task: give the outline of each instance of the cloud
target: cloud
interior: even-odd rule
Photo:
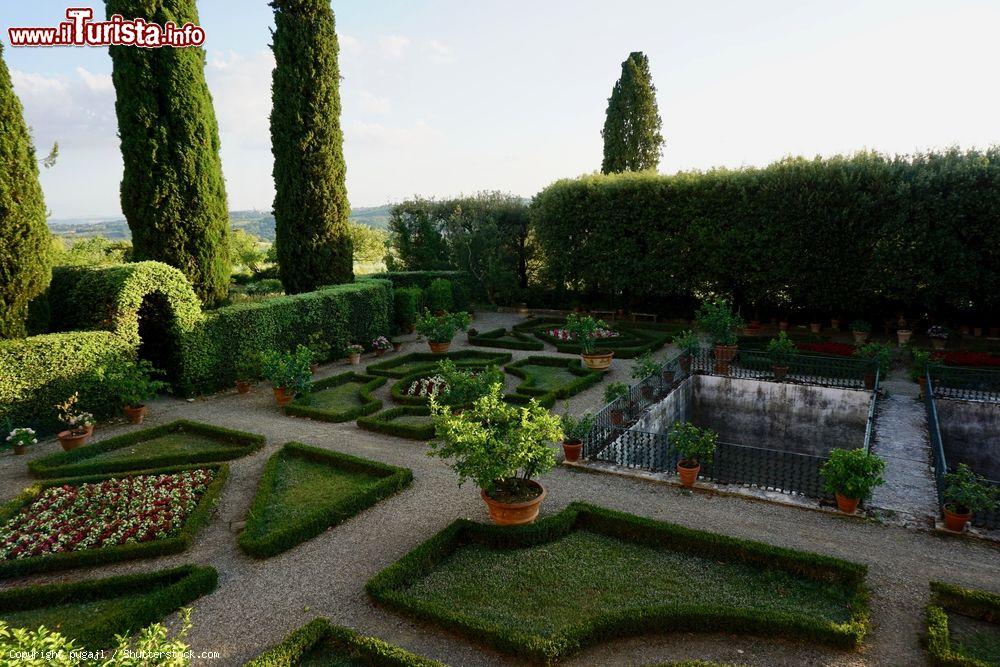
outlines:
[[[388,115],[391,111],[391,104],[387,98],[378,96],[366,90],[362,90],[359,95],[359,103],[362,110],[369,113],[381,115]]]
[[[206,79],[211,90],[224,147],[269,148],[270,142],[269,116],[272,107],[271,90],[271,80],[275,62],[272,52],[268,48],[249,54],[243,54],[231,51],[210,51],[206,72]]]
[[[409,38],[397,35],[383,35],[378,38],[378,45],[381,56],[388,60],[397,60],[402,59],[412,42]]]
[[[113,92],[114,88],[111,74],[98,74],[92,73],[85,68],[78,66],[75,70],[77,74],[91,91],[98,93],[104,93]]]
[[[111,143],[117,146],[117,121],[114,108],[115,96],[110,74],[95,74],[82,67],[77,67],[74,75],[59,75],[51,76],[14,69],[11,74],[15,90],[24,107],[26,121],[32,128],[38,145],[43,146],[57,140],[65,150],[73,146],[90,147]]]
[[[454,53],[452,48],[448,45],[442,42],[435,40],[430,40],[422,43],[422,49],[429,57],[433,62],[444,63],[454,61]]]
[[[427,148],[439,142],[442,138],[441,133],[431,127],[423,120],[418,120],[407,126],[395,126],[378,123],[355,122],[348,124],[345,128],[345,144],[351,145],[355,142],[367,145],[400,149],[406,149]]]
[[[364,48],[360,40],[348,34],[338,34],[338,40],[340,48],[342,52],[351,55],[358,55],[363,52]]]

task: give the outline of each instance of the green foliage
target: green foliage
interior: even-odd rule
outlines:
[[[365,263],[375,263],[383,260],[386,253],[388,238],[388,233],[383,230],[374,228],[351,221],[349,225],[349,230],[352,241],[353,257],[354,262]]]
[[[275,388],[282,388],[295,394],[308,392],[311,384],[311,376],[312,352],[306,345],[297,345],[294,351],[280,352],[272,350],[264,353],[262,357],[262,372]]]
[[[163,372],[157,369],[147,360],[142,359],[133,364],[127,364],[120,368],[119,372],[111,375],[109,379],[119,397],[122,407],[138,407],[144,405],[146,401],[153,399],[158,393],[169,389],[169,384],[154,377],[158,375],[162,376]]]
[[[439,404],[455,408],[472,404],[478,399],[488,394],[493,386],[498,384],[502,386],[505,381],[504,373],[494,365],[479,369],[458,368],[451,359],[443,359],[438,365],[436,373],[444,379],[446,387],[438,398]]]
[[[654,359],[651,352],[646,352],[637,358],[632,368],[631,375],[632,379],[638,380],[642,380],[650,376],[658,376],[664,367],[664,363]]]
[[[995,656],[1000,654],[1000,644],[997,640],[997,630],[991,633],[991,656],[970,655],[968,648],[951,639],[948,611],[989,624],[997,624],[1000,619],[1000,595],[980,590],[965,588],[932,580],[930,584],[932,592],[931,601],[926,610],[926,631],[922,637],[922,641],[928,652],[933,665],[940,667],[989,667],[996,664]]]
[[[281,279],[287,293],[294,294],[312,291],[321,285],[353,282],[353,255],[345,174],[339,85],[338,44],[333,13],[329,3],[322,0],[272,0],[270,5],[274,10],[275,28],[271,36],[276,65],[273,71],[271,128],[272,150],[274,158],[276,245]]]
[[[871,359],[883,377],[890,371],[892,356],[892,348],[886,344],[874,342],[871,342],[857,348],[854,355],[864,359]]]
[[[399,288],[394,290],[394,321],[397,330],[404,333],[413,331],[423,299],[423,291],[417,287]]]
[[[449,312],[453,310],[453,288],[451,282],[446,279],[437,279],[431,282],[425,293],[425,300],[427,308],[432,312]]]
[[[988,511],[1000,505],[1000,491],[995,487],[991,486],[985,478],[973,472],[969,466],[963,463],[959,463],[955,471],[945,474],[945,487],[942,495],[945,506],[959,513]]]
[[[615,85],[609,99],[602,136],[604,140],[604,154],[601,171],[605,174],[629,171],[655,170],[658,165],[664,142],[661,132],[662,123],[656,101],[656,89],[652,82],[648,58],[643,52],[633,52],[622,64],[622,73]]]
[[[867,333],[871,331],[871,327],[870,323],[864,320],[859,319],[852,322],[849,329],[853,332],[862,332]]]
[[[428,440],[434,437],[435,430],[428,406],[402,406],[388,409],[370,416],[362,416],[358,418],[357,423],[360,428],[371,431],[416,440]]]
[[[877,456],[866,452],[862,448],[850,449],[833,448],[829,453],[827,462],[823,464],[820,473],[825,490],[830,494],[839,493],[847,498],[863,500],[870,498],[875,487],[883,485],[885,481],[882,476],[885,468],[885,461]]]
[[[571,313],[566,316],[565,327],[566,331],[570,333],[575,341],[580,347],[584,354],[593,354],[597,343],[597,333],[599,329],[609,329],[608,325],[602,320],[586,315],[581,316],[575,313]]]
[[[120,240],[111,240],[99,236],[97,237],[74,240],[71,246],[67,249],[61,238],[56,238],[57,247],[55,251],[54,264],[60,266],[94,267],[124,264],[132,260],[132,245],[130,241]]]
[[[537,397],[542,405],[553,405],[556,398],[567,398],[583,391],[599,383],[603,378],[603,374],[584,368],[579,359],[567,359],[563,357],[537,356],[529,356],[507,365],[505,371],[523,380],[516,388],[515,401],[517,395]]]
[[[724,299],[715,298],[703,301],[696,315],[698,326],[707,331],[714,345],[735,345],[737,341],[737,330],[745,326],[744,321],[733,310],[728,302]]]
[[[334,423],[348,421],[376,412],[382,407],[382,401],[370,395],[372,391],[388,382],[385,377],[365,375],[352,372],[348,372],[311,383],[311,390],[285,407],[285,413],[289,415],[305,417]]]
[[[443,358],[451,359],[460,367],[482,367],[507,363],[512,359],[511,353],[481,351],[477,350],[460,350],[443,355],[430,353],[412,353],[401,356],[397,356],[369,365],[366,370],[369,374],[395,378],[404,378],[414,373],[425,372],[432,372]]]
[[[0,172],[0,339],[23,337],[26,332],[25,324],[29,302],[44,291],[49,282],[51,266],[50,234],[46,225],[46,210],[42,191],[38,178],[38,166],[29,130],[24,121],[22,106],[13,89],[13,84],[0,46],[0,163],[4,166]]]
[[[628,399],[630,392],[630,388],[628,384],[620,381],[610,383],[606,386],[603,395],[604,404],[610,404],[620,399]]]
[[[232,229],[228,237],[229,249],[229,255],[235,269],[244,269],[252,273],[257,273],[266,260],[266,256],[262,240],[257,236],[242,229]]]
[[[450,313],[445,313],[439,316],[434,315],[426,308],[416,323],[416,332],[433,343],[450,343],[459,330],[465,330],[471,322],[471,318],[468,312]]]
[[[666,344],[670,337],[669,329],[663,325],[620,323],[616,323],[614,330],[618,335],[611,338],[599,338],[592,341],[595,349],[613,352],[618,358],[634,358],[646,352],[654,351]],[[582,353],[584,349],[578,338],[568,340],[550,335],[548,331],[553,328],[567,328],[568,318],[533,318],[513,326],[513,331],[523,333],[530,332],[537,338],[554,345],[560,353]],[[575,321],[579,323],[582,318],[574,314]],[[593,320],[600,327],[600,320]],[[584,325],[589,329],[589,324]]]
[[[772,364],[778,366],[787,366],[792,360],[796,353],[796,347],[785,331],[781,331],[777,338],[771,339],[768,343],[766,350],[769,358]]]
[[[711,464],[717,446],[718,434],[710,429],[706,428],[700,428],[690,422],[684,422],[676,421],[670,431],[669,441],[672,448],[679,454],[681,463],[691,467],[695,464]]]
[[[593,427],[595,421],[595,417],[592,413],[587,412],[577,417],[570,414],[568,410],[561,417],[561,424],[564,435],[565,442],[581,441],[589,434]]]
[[[686,330],[674,337],[673,344],[679,349],[682,354],[689,355],[696,355],[700,353],[701,349],[701,340],[693,330]]]
[[[530,351],[540,351],[544,349],[544,344],[531,338],[526,334],[516,330],[508,332],[504,327],[492,330],[486,331],[475,334],[470,330],[470,343],[475,346]]]
[[[284,288],[280,280],[272,278],[267,278],[248,283],[244,290],[247,295],[252,296],[274,295],[283,293]]]

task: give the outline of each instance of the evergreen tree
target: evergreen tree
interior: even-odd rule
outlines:
[[[662,122],[658,112],[655,87],[650,75],[648,58],[642,52],[632,52],[623,64],[621,77],[616,83],[609,99],[602,136],[604,140],[604,152],[602,172],[606,174],[654,169],[658,166],[664,141],[661,132]]]
[[[333,14],[329,0],[274,0],[270,3],[275,12],[275,28],[272,48],[277,62],[273,73],[271,130],[274,159],[276,243],[281,279],[287,293],[310,291],[322,285],[353,281],[352,245],[348,223],[350,210],[346,191],[339,86],[338,45]]]
[[[46,211],[42,192],[38,178],[38,166],[28,128],[25,123],[21,104],[14,92],[10,75],[2,56],[2,45],[0,45],[0,277],[0,339],[24,336],[28,302],[47,288],[51,275],[50,234],[46,225]]]
[[[159,260],[183,271],[206,306],[213,305],[227,296],[231,270],[228,252],[229,218],[219,150],[220,143],[212,99],[204,77],[205,54],[203,48],[140,48],[128,46],[112,46],[111,53],[124,172],[121,188],[121,205],[132,233],[135,260]],[[106,0],[107,14],[143,19],[160,24],[170,21],[199,23],[195,0]]]

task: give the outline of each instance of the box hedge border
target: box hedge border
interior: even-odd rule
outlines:
[[[333,625],[326,618],[317,618],[292,632],[279,644],[267,650],[256,658],[246,663],[244,667],[298,667],[306,656],[322,642],[331,641],[352,657],[374,667],[446,667],[443,663],[422,657],[377,638],[362,635],[355,631],[345,627]]]
[[[508,330],[502,327],[469,336],[469,343],[476,346],[527,351],[539,351],[544,350],[544,343],[533,339],[521,332],[514,330],[508,336],[517,340],[500,340],[508,335]]]
[[[266,443],[266,438],[260,435],[187,420],[178,420],[160,426],[134,431],[107,439],[67,452],[61,452],[35,460],[28,464],[29,471],[38,478],[68,477],[93,474],[103,474],[198,463],[218,462],[240,458],[260,449]],[[93,456],[119,449],[177,432],[187,431],[209,437],[226,444],[203,452],[151,458],[148,454],[114,462],[87,462]]]
[[[460,350],[441,354],[415,352],[368,365],[366,369],[367,374],[399,379],[420,372],[425,372],[436,367],[439,362],[446,359],[452,360],[458,367],[469,366],[478,367],[492,365],[502,365],[511,361],[512,357],[511,353],[495,352],[487,352],[479,350]],[[424,362],[420,365],[405,371],[395,370],[396,367],[418,362]]]
[[[310,404],[310,394],[306,394],[297,398],[284,408],[286,414],[294,416],[305,417],[323,421],[337,423],[353,420],[360,416],[371,414],[381,409],[382,401],[372,396],[370,392],[386,383],[388,378],[357,373],[352,371],[321,380],[312,383],[310,393],[326,390],[351,382],[361,382],[362,386],[358,390],[358,396],[363,401],[362,405],[339,410],[328,408],[315,407]]]
[[[433,424],[420,425],[400,423],[395,423],[396,418],[404,416],[430,416],[430,409],[426,406],[401,406],[391,408],[370,416],[363,416],[357,419],[357,423],[360,428],[370,431],[413,440],[431,440],[435,434],[435,428]]]
[[[944,667],[989,667],[988,663],[964,656],[954,650],[950,637],[948,610],[987,622],[1000,623],[1000,595],[979,590],[965,588],[932,580],[930,584],[932,592],[932,599],[926,610],[926,631],[922,638],[923,643],[929,653],[932,664]]]
[[[652,323],[612,322],[607,325],[623,336],[621,340],[606,339],[598,341],[597,347],[613,351],[618,358],[635,358],[647,352],[656,351],[672,340],[672,334],[677,326],[659,325]],[[531,333],[537,338],[554,346],[559,353],[579,354],[583,348],[577,343],[558,339],[545,333],[545,329],[552,327],[560,327],[565,325],[565,319],[544,317],[531,319],[514,326],[512,330],[524,333]]]
[[[869,629],[868,595],[864,582],[868,567],[839,559],[682,527],[574,501],[560,513],[530,525],[511,528],[480,524],[461,518],[370,579],[365,590],[378,603],[422,620],[430,621],[489,644],[502,651],[522,655],[541,662],[550,662],[599,641],[657,631],[749,633],[794,638],[848,648],[858,646]],[[585,530],[640,544],[667,548],[701,557],[732,560],[812,579],[844,585],[854,590],[851,621],[841,624],[779,614],[766,614],[696,605],[650,606],[638,613],[634,609],[624,613],[609,612],[592,622],[580,624],[556,638],[544,639],[524,631],[512,630],[455,614],[453,610],[409,598],[402,590],[413,581],[428,574],[464,544],[480,544],[495,549],[514,549],[545,544],[577,530]]]
[[[214,590],[217,585],[218,575],[215,568],[191,565],[148,573],[125,575],[74,583],[46,584],[0,590],[0,618],[10,613],[131,595],[135,597],[110,603],[106,609],[90,619],[83,629],[69,637],[79,646],[92,649],[100,649],[114,644],[116,634],[128,635],[162,619],[169,614]]]
[[[561,400],[579,393],[601,382],[604,373],[586,370],[578,359],[544,356],[530,356],[503,367],[505,371],[524,381],[515,390],[518,394],[540,397],[550,393]],[[548,391],[536,388],[531,379],[520,367],[528,365],[539,365],[564,368],[578,377],[553,391]]]
[[[310,446],[295,442],[289,442],[271,456],[264,468],[255,496],[246,517],[246,526],[237,541],[241,550],[252,557],[265,558],[279,554],[317,536],[333,526],[343,522],[406,487],[412,482],[413,477],[411,469],[397,467],[334,451]],[[289,523],[259,538],[252,538],[248,530],[266,510],[276,478],[280,459],[285,456],[296,456],[319,463],[381,477],[378,481],[307,517],[301,517],[293,523]]]
[[[12,560],[0,560],[0,578],[8,578],[32,573],[101,565],[119,561],[146,558],[181,553],[190,547],[198,531],[210,521],[213,507],[223,488],[229,472],[228,463],[179,466],[121,473],[85,476],[41,481],[27,488],[16,497],[0,507],[0,525],[4,524],[35,499],[48,487],[98,482],[110,479],[159,474],[168,474],[189,470],[205,469],[215,471],[215,477],[177,535],[169,538],[147,542],[126,544]]]

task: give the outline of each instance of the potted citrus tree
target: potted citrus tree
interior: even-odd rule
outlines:
[[[281,353],[272,350],[265,353],[262,358],[262,369],[265,376],[271,383],[276,403],[282,409],[294,399],[296,395],[307,391],[311,384],[311,370],[312,354],[309,348],[303,345],[298,345],[295,350]]]
[[[680,357],[679,362],[682,373],[689,373],[691,369],[692,359],[701,352],[701,342],[698,336],[691,330],[686,330],[677,335],[673,340],[673,344],[677,347],[680,353]]]
[[[631,378],[640,382],[650,377],[660,377],[665,366],[663,362],[654,359],[651,352],[646,352],[637,358],[632,368],[631,374]],[[646,384],[642,386],[641,390],[643,395],[646,399],[651,399],[653,395],[653,385]]]
[[[465,330],[471,322],[471,316],[467,312],[451,313],[443,313],[439,315],[432,314],[429,310],[425,309],[423,313],[418,319],[416,325],[416,330],[423,338],[427,339],[431,352],[437,354],[442,354],[447,352],[453,339],[459,330]]]
[[[500,525],[519,525],[534,522],[546,493],[545,489],[533,478],[549,472],[555,466],[555,453],[550,444],[560,441],[564,436],[558,416],[553,415],[532,398],[526,406],[513,406],[504,401],[502,384],[497,383],[492,386],[487,394],[477,399],[460,414],[454,414],[451,408],[431,397],[430,406],[437,438],[431,444],[429,455],[451,460],[451,467],[459,475],[459,486],[470,479],[476,484],[494,522]]]
[[[566,316],[565,329],[568,333],[581,347],[581,357],[584,364],[590,370],[603,372],[609,370],[615,353],[611,350],[597,348],[598,332],[603,329],[607,329],[608,325],[602,320],[596,319],[588,315],[582,315],[571,313]]]
[[[93,414],[79,409],[79,392],[75,393],[62,403],[56,406],[58,420],[67,426],[66,430],[59,432],[57,436],[64,451],[70,451],[82,445],[86,444],[93,432],[94,420]]]
[[[146,402],[156,397],[159,392],[169,389],[168,383],[154,379],[154,375],[162,374],[162,371],[156,370],[148,360],[141,360],[137,363],[127,365],[113,382],[117,385],[117,391],[121,404],[123,413],[131,424],[142,424],[147,410]]]
[[[311,334],[306,345],[309,349],[312,355],[312,360],[310,366],[311,373],[314,374],[318,371],[319,364],[329,360],[332,347],[327,341],[325,333],[321,330]]]
[[[891,365],[892,351],[889,346],[881,343],[872,342],[864,345],[855,350],[854,355],[862,358],[871,360],[872,366],[864,374],[864,387],[869,390],[874,389],[876,374],[876,369],[881,377],[885,377],[890,369]]]
[[[839,511],[849,514],[855,514],[860,501],[870,498],[873,490],[884,483],[883,474],[885,466],[884,460],[859,448],[847,450],[836,448],[830,451],[828,461],[822,466],[820,473],[826,492],[835,494]]]
[[[700,472],[702,464],[711,464],[717,445],[718,434],[709,429],[696,427],[693,423],[677,421],[669,432],[669,442],[679,456],[677,470],[683,486],[689,487],[693,486]]]
[[[6,437],[6,441],[13,450],[15,455],[24,455],[27,451],[27,447],[38,443],[35,431],[30,428],[16,428],[11,430]]]
[[[235,384],[238,394],[245,394],[249,393],[254,383],[259,379],[261,372],[261,358],[259,354],[247,351],[243,351],[237,358],[234,363],[234,368],[236,376]]]
[[[789,370],[789,366],[795,355],[796,351],[795,345],[788,336],[786,332],[782,331],[777,338],[770,340],[767,347],[767,353],[772,365],[772,369],[775,381],[781,381],[785,379]]]
[[[954,532],[962,532],[968,522],[972,519],[973,513],[987,511],[996,507],[1000,501],[1000,490],[989,485],[984,477],[977,475],[965,463],[959,463],[955,472],[946,474],[943,495],[944,506],[943,510],[946,528]]]
[[[871,324],[864,320],[859,319],[852,322],[851,327],[852,334],[857,345],[862,345],[866,343],[869,337],[871,330]]]
[[[578,417],[574,417],[567,411],[561,418],[561,423],[564,436],[562,445],[565,460],[569,462],[575,462],[579,460],[583,445],[583,440],[590,432],[594,424],[595,419],[594,415],[588,412]]]
[[[737,344],[737,331],[744,326],[743,320],[732,310],[727,300],[718,298],[704,301],[699,309],[696,319],[699,326],[708,332],[714,346],[715,360],[715,373],[720,374],[729,374],[730,366],[738,351]]]
[[[603,394],[603,398],[605,405],[609,405],[614,404],[610,412],[610,417],[612,424],[617,426],[622,424],[625,420],[626,411],[631,411],[631,406],[627,404],[630,394],[630,388],[625,382],[611,382],[605,389]]]

